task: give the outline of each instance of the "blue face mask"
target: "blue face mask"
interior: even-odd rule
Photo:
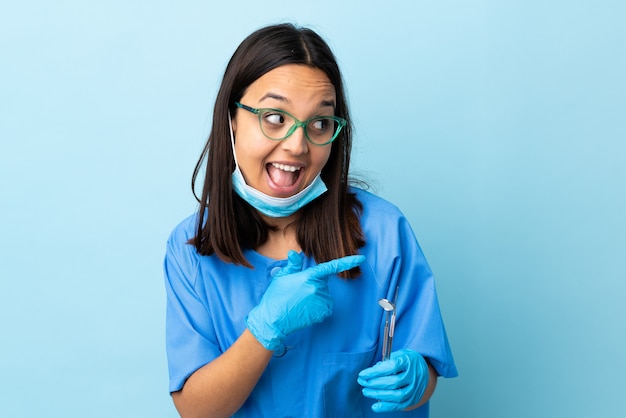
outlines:
[[[230,115],[229,116],[229,123],[232,148],[236,166],[234,171],[231,176],[233,188],[238,195],[258,211],[269,217],[277,218],[290,216],[303,207],[327,191],[327,188],[319,173],[310,185],[295,195],[285,198],[274,197],[263,193],[247,184],[239,167],[235,151],[234,138]]]

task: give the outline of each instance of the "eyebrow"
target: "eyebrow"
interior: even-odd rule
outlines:
[[[259,102],[262,102],[267,99],[273,99],[287,104],[291,103],[291,100],[286,97],[283,96],[275,93],[269,92],[260,98]],[[321,107],[331,107],[335,110],[335,102],[332,100],[322,100],[320,103]]]

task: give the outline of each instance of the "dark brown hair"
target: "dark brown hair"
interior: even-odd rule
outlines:
[[[348,176],[352,137],[352,129],[341,74],[334,56],[326,42],[312,30],[288,24],[280,24],[262,28],[249,35],[239,46],[228,63],[215,103],[211,132],[193,173],[192,188],[195,194],[195,183],[206,158],[206,169],[199,210],[196,236],[190,241],[201,255],[215,254],[225,261],[252,267],[243,255],[242,249],[258,247],[266,241],[270,227],[255,210],[232,190],[231,175],[235,167],[230,138],[228,114],[235,115],[236,110],[235,102],[239,101],[250,84],[271,70],[286,64],[301,64],[322,70],[334,86],[336,93],[336,115],[349,121],[332,145],[330,156],[320,175],[328,187],[327,192],[301,209],[296,225],[297,239],[305,254],[312,255],[317,263],[356,253],[365,243],[359,219],[362,207],[356,196],[348,191]],[[352,278],[358,276],[360,272],[357,268],[341,275]]]

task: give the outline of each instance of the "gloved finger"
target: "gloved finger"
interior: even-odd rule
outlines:
[[[362,255],[353,255],[351,256],[347,256],[319,264],[311,268],[312,270],[311,278],[316,279],[325,279],[332,275],[334,275],[344,271],[349,270],[360,265],[366,258]]]
[[[363,378],[359,376],[356,382],[365,388],[377,390],[392,390],[406,385],[402,378],[404,374],[398,375],[385,375],[368,379]]]
[[[379,389],[363,388],[362,392],[364,396],[372,399],[376,399],[380,401],[392,402],[397,403],[403,403],[410,399],[412,394],[411,389],[412,388],[406,387],[395,389]]]
[[[307,305],[307,308],[303,315],[308,315],[310,323],[319,323],[328,317],[332,315],[334,304],[333,298],[330,295],[326,294],[325,295],[321,295],[313,301]]]
[[[398,352],[393,352],[389,360],[381,361],[369,368],[363,370],[359,373],[359,377],[368,380],[384,376],[397,374],[407,369],[409,365],[408,360],[401,356],[393,355]]]
[[[393,402],[390,402],[381,401],[374,403],[371,408],[373,412],[380,413],[398,411],[405,409],[407,406]]]
[[[391,358],[398,366],[398,370],[405,370],[398,374],[398,383],[403,386],[411,383],[415,380],[425,378],[428,382],[428,366],[423,356],[413,350],[407,349],[401,349],[391,354]]]
[[[273,277],[279,277],[299,272],[302,270],[304,256],[303,252],[302,254],[292,250],[288,251],[288,264],[279,270],[277,274]]]
[[[399,358],[404,358],[408,363],[410,355],[411,356],[415,356],[417,353],[412,350],[408,349],[400,349],[391,353],[390,358],[394,359]]]

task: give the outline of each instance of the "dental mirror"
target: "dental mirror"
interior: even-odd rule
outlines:
[[[390,356],[391,350],[391,344],[393,336],[393,328],[395,324],[395,304],[384,298],[380,298],[378,302],[380,307],[386,312],[385,327],[384,325],[383,337],[382,360],[388,360]]]
[[[397,286],[393,303],[384,298],[379,299],[378,304],[386,313],[385,323],[384,327],[383,336],[382,361],[389,360],[391,352],[394,334],[396,315],[396,305],[399,287]]]
[[[381,306],[386,312],[390,312],[394,310],[395,308],[394,304],[388,300],[384,298],[383,298],[378,301],[379,306]]]

